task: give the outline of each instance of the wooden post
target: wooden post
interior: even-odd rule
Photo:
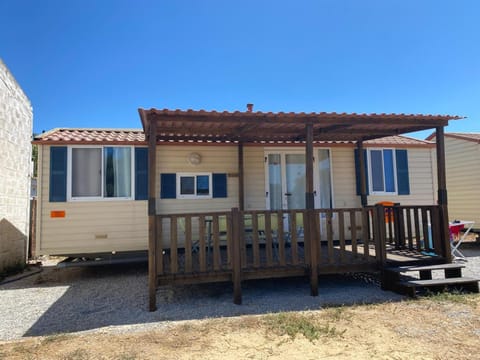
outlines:
[[[244,188],[244,160],[243,143],[239,143],[238,146],[238,168],[239,180],[238,184],[239,188],[238,190],[239,198],[239,208],[240,212],[245,210]]]
[[[240,231],[241,223],[241,215],[238,208],[233,208],[231,212],[232,224],[232,240],[233,245],[232,252],[232,278],[234,294],[234,303],[238,305],[242,304],[241,279],[241,240]]]
[[[149,170],[148,174],[149,178],[148,197],[148,205],[149,249],[149,311],[155,311],[156,309],[157,267],[156,264],[156,256],[157,248],[156,244],[157,240],[156,221],[156,203],[155,194],[156,172],[156,119],[151,119],[148,135],[148,152]]]
[[[361,140],[357,141],[357,145],[359,160],[360,185],[361,206],[364,207],[368,205],[367,190],[366,178],[365,167],[365,158],[364,154],[363,141]]]
[[[306,207],[307,211],[306,213],[307,217],[306,222],[309,231],[304,235],[308,235],[310,255],[310,280],[311,296],[318,296],[318,246],[321,245],[317,243],[315,214],[314,211],[314,194],[313,171],[313,161],[314,156],[313,151],[313,124],[309,122],[306,126]]]
[[[375,206],[373,213],[373,222],[374,232],[375,248],[377,264],[381,271],[381,288],[384,290],[390,290],[394,279],[391,279],[389,273],[385,271],[386,261],[386,237],[385,214],[385,209],[383,205],[379,204]]]
[[[394,204],[393,209],[393,218],[395,238],[395,248],[397,249],[401,249],[405,248],[405,227],[403,213],[404,213],[402,207],[401,209],[399,204]]]
[[[385,215],[385,209],[383,205],[377,204],[374,209],[372,215],[373,224],[374,232],[374,237],[376,257],[378,265],[383,268],[386,262],[386,238]]]
[[[451,249],[449,239],[449,227],[448,206],[446,182],[445,146],[444,139],[444,130],[443,126],[436,127],[436,155],[437,161],[438,195],[438,204],[440,207],[440,229],[442,229],[439,234],[441,238],[443,256],[448,262],[452,262]]]

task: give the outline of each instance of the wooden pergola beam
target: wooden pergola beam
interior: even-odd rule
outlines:
[[[306,235],[308,240],[310,256],[310,288],[312,296],[318,296],[318,246],[320,246],[318,236],[317,238],[316,216],[314,212],[314,175],[313,170],[314,166],[313,141],[313,124],[310,123],[306,125],[305,129],[306,133],[305,155],[306,173],[306,192],[305,196],[306,208],[306,225],[307,231]]]
[[[397,123],[404,126],[409,125],[416,125],[420,122],[431,127],[448,125],[448,120],[443,116],[421,116],[397,114],[385,115],[378,114],[366,115],[346,115],[318,114],[314,115],[300,114],[273,114],[243,113],[244,112],[222,114],[222,113],[206,113],[201,115],[196,112],[192,112],[192,114],[160,114],[150,113],[144,110],[150,118],[150,121],[154,119],[159,122],[161,126],[171,121],[180,122],[209,123],[225,123],[246,125],[252,123],[283,124],[300,124],[305,125],[309,123],[329,125],[342,124],[351,124],[378,125],[380,122],[389,124],[393,124]],[[462,117],[447,117],[451,119],[459,119]]]
[[[441,242],[443,245],[443,255],[448,262],[452,261],[451,251],[449,237],[449,227],[448,204],[448,200],[446,182],[446,168],[445,155],[444,128],[440,126],[436,128],[436,149],[437,171],[438,197],[438,204],[440,207],[440,216]]]
[[[243,143],[239,143],[238,146],[238,168],[239,182],[238,187],[239,185],[238,194],[239,198],[238,200],[239,204],[239,208],[240,212],[245,210],[244,188],[244,154]]]
[[[357,144],[358,157],[359,161],[360,184],[360,192],[361,206],[365,208],[368,204],[366,179],[365,166],[366,161],[364,152],[363,141],[358,141]]]
[[[156,140],[157,124],[155,121],[150,123],[150,127],[148,130],[148,160],[149,164],[148,173],[148,238],[149,249],[148,254],[149,261],[148,265],[149,269],[149,276],[148,280],[149,286],[149,311],[155,311],[156,309],[157,268],[156,259],[157,246],[156,245],[157,241],[156,216],[156,198],[155,194],[156,174]]]

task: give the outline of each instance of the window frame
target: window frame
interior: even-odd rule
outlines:
[[[367,148],[368,164],[368,181],[369,191],[370,195],[398,195],[397,172],[396,152],[394,148]],[[373,151],[381,151],[382,157],[382,162],[383,184],[383,191],[373,191],[373,178],[372,159],[371,152]],[[392,153],[393,178],[394,192],[385,191],[386,187],[386,183],[384,153],[385,150],[390,150]]]
[[[135,146],[115,145],[73,145],[67,147],[67,202],[100,201],[118,201],[135,200]],[[100,149],[101,151],[101,197],[94,196],[72,197],[72,173],[73,169],[72,162],[72,153],[75,148]],[[131,182],[130,197],[105,197],[105,148],[130,148],[131,165],[130,174]]]
[[[213,199],[213,177],[212,173],[208,172],[184,172],[180,173],[176,173],[176,199]],[[194,177],[195,194],[181,194],[181,177]],[[197,195],[197,176],[208,176],[209,184],[209,195]]]

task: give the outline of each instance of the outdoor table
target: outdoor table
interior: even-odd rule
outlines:
[[[455,221],[449,223],[450,237],[451,250],[451,254],[454,260],[459,259],[467,261],[466,257],[460,252],[459,248],[462,243],[466,238],[471,229],[472,229],[475,222],[473,221]],[[455,244],[455,236],[453,235],[458,235],[458,240]],[[465,230],[466,229],[461,235],[459,231]]]

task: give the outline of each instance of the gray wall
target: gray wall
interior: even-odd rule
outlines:
[[[33,112],[30,102],[4,63],[0,59],[0,271],[7,267],[26,260],[26,248],[29,225],[29,207],[31,166],[31,144]]]

